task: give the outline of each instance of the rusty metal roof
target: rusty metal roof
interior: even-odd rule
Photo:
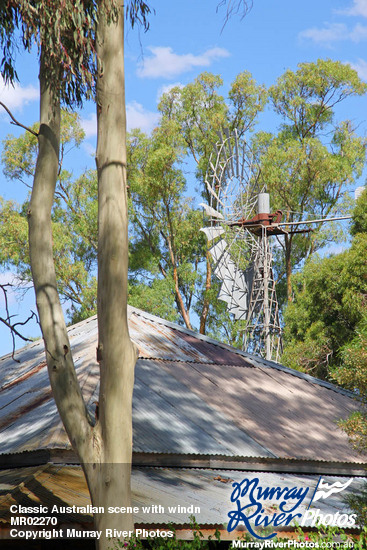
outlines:
[[[140,509],[134,517],[135,524],[153,525],[168,524],[184,525],[190,523],[190,515],[194,515],[200,526],[226,524],[228,520],[227,514],[234,506],[230,501],[233,481],[241,482],[245,477],[251,480],[258,477],[261,487],[296,487],[309,488],[308,494],[297,511],[303,514],[306,510],[318,481],[318,476],[295,475],[274,473],[241,472],[237,471],[204,469],[142,468],[134,467],[132,473],[132,505]],[[15,504],[30,507],[42,504],[50,509],[56,504],[59,508],[67,506],[86,507],[91,504],[88,490],[81,467],[49,464],[44,466],[0,471],[0,523],[10,523],[10,506]],[[338,492],[323,500],[318,501],[316,506],[323,513],[351,513],[343,499],[346,494]],[[91,515],[75,508],[75,512],[55,514],[59,519],[59,524],[68,523],[87,523],[92,521]],[[354,478],[346,493],[358,493],[366,480],[362,478]],[[348,481],[348,477],[339,477],[323,476],[323,480],[330,484],[337,481],[343,484]],[[266,507],[273,504],[269,501],[264,510],[270,514]],[[161,505],[160,509],[152,507]]]
[[[272,362],[255,357],[133,308],[129,308],[130,335],[139,348],[139,358],[136,368],[133,407],[134,437],[134,450],[140,452],[213,454],[231,456],[318,460],[360,463],[361,457],[351,450],[345,433],[337,427],[337,421],[347,416],[358,407],[351,394],[330,384]],[[0,453],[13,453],[43,449],[69,449],[70,445],[58,415],[50,390],[42,340],[27,346],[17,353],[18,365],[9,355],[0,359]],[[69,333],[77,373],[88,408],[93,412],[95,402],[98,398],[99,371],[95,356],[97,341],[97,318],[93,317],[70,328]]]

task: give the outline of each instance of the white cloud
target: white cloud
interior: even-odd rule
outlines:
[[[141,104],[135,101],[133,101],[128,103],[126,107],[127,123],[127,129],[130,130],[135,128],[139,128],[143,131],[149,133],[155,126],[158,122],[160,114],[146,110]],[[88,117],[81,120],[81,125],[85,132],[87,140],[97,135],[97,125],[96,114],[92,113]],[[89,152],[93,152],[91,148]]]
[[[146,57],[138,66],[137,73],[139,77],[156,78],[161,77],[166,78],[170,78],[189,71],[196,67],[208,67],[216,60],[230,56],[228,51],[222,48],[212,48],[200,55],[188,54],[179,55],[174,53],[171,47],[148,47],[152,54],[150,57]]]
[[[337,10],[336,14],[337,13],[345,15],[354,16],[360,16],[367,17],[367,0],[353,0],[353,5],[349,8],[342,10]]]
[[[4,81],[0,78],[0,100],[11,110],[16,111],[20,111],[22,108],[30,103],[39,99],[39,91],[35,86],[30,85],[23,87],[17,83],[14,84],[14,87],[9,84],[5,85]]]
[[[336,41],[343,40],[348,33],[348,30],[345,24],[337,23],[333,24],[326,23],[324,28],[318,28],[314,27],[303,31],[298,35],[302,39],[309,39],[316,43],[329,44]]]
[[[131,101],[133,102],[128,103],[126,110],[127,116],[127,126],[128,130],[136,128],[140,128],[144,132],[149,133],[157,124],[159,120],[159,114],[154,112],[148,111],[139,103],[135,101]]]
[[[356,63],[349,63],[354,70],[356,70],[360,78],[367,81],[367,62],[364,60],[360,58]]]
[[[93,137],[97,135],[97,124],[96,113],[92,113],[86,118],[82,118],[81,121],[81,125],[85,133],[86,140],[87,139]]]
[[[349,40],[358,43],[367,40],[367,27],[358,23],[350,31],[344,23],[325,23],[324,28],[318,28],[314,27],[303,31],[299,34],[299,38],[312,40],[313,42],[326,46],[330,46],[333,44],[331,43]]]

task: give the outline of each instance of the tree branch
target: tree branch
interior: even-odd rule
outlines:
[[[13,122],[12,121],[13,124],[23,128],[24,129],[32,134],[38,138],[38,136],[39,134],[35,132],[30,128],[17,121],[9,109],[4,103],[0,101],[0,106],[2,106],[4,108],[11,118]]]
[[[18,326],[23,326],[27,324],[32,318],[36,317],[38,323],[38,318],[36,314],[31,310],[31,314],[25,321],[12,324],[10,321],[11,317],[9,309],[8,302],[6,286],[12,286],[11,284],[7,284],[3,285],[1,283],[0,287],[3,292],[4,296],[5,308],[6,314],[6,318],[0,317],[0,321],[10,330],[12,339],[12,357],[14,361],[19,362],[15,357],[15,336],[17,336],[23,340],[29,342],[33,340],[24,336],[14,327]]]
[[[222,5],[227,5],[227,9],[222,30],[223,30],[229,19],[234,15],[240,14],[240,18],[243,19],[251,9],[253,4],[253,0],[221,0],[217,7],[217,12]]]

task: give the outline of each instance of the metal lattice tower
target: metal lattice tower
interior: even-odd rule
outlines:
[[[253,261],[252,274],[249,286],[249,305],[246,318],[247,327],[244,331],[243,348],[250,353],[278,361],[282,350],[281,334],[282,334],[279,317],[279,309],[276,292],[276,283],[273,272],[272,263],[272,251],[266,229],[263,226]]]

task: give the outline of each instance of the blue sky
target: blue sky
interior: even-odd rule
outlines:
[[[350,63],[358,72],[361,78],[367,81],[367,0],[309,0],[303,3],[292,0],[253,0],[253,8],[243,19],[235,15],[223,26],[226,10],[225,5],[218,8],[219,0],[187,0],[183,3],[172,0],[155,0],[155,14],[150,17],[150,30],[146,32],[128,29],[126,35],[126,92],[128,128],[139,127],[148,133],[158,121],[157,103],[161,93],[176,84],[185,85],[203,71],[209,71],[222,76],[224,83],[222,94],[226,95],[230,85],[238,73],[244,70],[250,71],[258,82],[270,86],[287,69],[296,69],[298,63],[314,61],[321,57]],[[0,80],[0,99],[10,108],[17,119],[27,125],[38,120],[38,68],[36,55],[20,55],[18,61],[19,84],[9,90]],[[80,113],[87,140],[76,154],[71,153],[66,161],[68,166],[77,176],[87,168],[94,168],[94,156],[96,127],[94,105],[88,102]],[[337,114],[338,120],[349,119],[357,125],[360,134],[365,136],[367,127],[367,96],[348,100],[340,106]],[[0,180],[0,194],[6,198],[21,201],[28,191],[19,183],[5,181],[4,175]],[[21,132],[9,123],[9,116],[0,111],[0,141],[10,132],[16,135]],[[25,301],[19,305],[11,294],[10,299],[13,313],[20,315],[34,305],[31,290]],[[0,326],[0,355],[11,351],[11,341],[6,329]],[[274,130],[274,119],[266,112],[260,121],[263,129]],[[0,282],[8,281],[9,273],[0,273]],[[29,333],[36,335],[36,328],[29,328]],[[5,313],[0,302],[0,316]]]

